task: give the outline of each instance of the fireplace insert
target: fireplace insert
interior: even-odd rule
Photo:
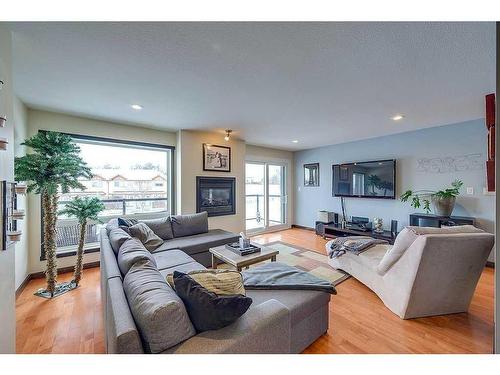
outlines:
[[[209,217],[228,215],[233,215],[236,213],[235,206],[235,185],[236,179],[233,177],[209,177],[197,176],[196,181],[197,185],[196,194],[197,199],[196,206],[197,212],[207,211]]]

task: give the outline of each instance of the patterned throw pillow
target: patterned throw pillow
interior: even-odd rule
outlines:
[[[233,270],[199,270],[197,271],[192,271],[187,274],[191,278],[209,291],[219,295],[246,295],[243,283],[243,279],[241,273]],[[167,277],[167,282],[175,289],[173,278],[173,274],[169,274]]]

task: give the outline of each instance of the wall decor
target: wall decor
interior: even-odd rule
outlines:
[[[469,154],[450,157],[436,158],[423,158],[417,160],[417,171],[427,173],[451,173],[459,171],[476,170],[484,169],[484,162],[482,154],[478,153],[479,154]]]
[[[235,186],[236,182],[236,177],[214,177],[196,176],[196,212],[201,212],[206,211],[209,217],[229,215],[234,215],[236,212]]]
[[[6,138],[0,137],[0,150],[5,150],[7,149],[8,141]]]
[[[495,115],[495,94],[493,93],[485,96],[486,115],[485,117],[486,121],[486,125],[488,132],[488,151],[486,165],[487,187],[488,192],[495,192],[495,125],[496,116]]]
[[[15,189],[15,183],[4,181],[0,181],[0,250],[7,250],[7,248],[15,242],[20,240],[21,232],[17,230],[17,220],[24,218],[24,210],[17,210],[17,195]]]
[[[231,172],[231,148],[229,147],[210,144],[203,143],[203,171],[210,171]]]
[[[311,163],[309,164],[304,164],[304,186],[312,187],[316,187],[319,186],[319,163]]]
[[[6,122],[6,116],[2,115],[0,115],[0,127],[4,127]]]

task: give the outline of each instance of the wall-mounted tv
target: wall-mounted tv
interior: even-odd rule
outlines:
[[[357,162],[332,165],[332,190],[333,196],[387,199],[395,199],[396,167],[396,160],[378,160],[380,161]]]

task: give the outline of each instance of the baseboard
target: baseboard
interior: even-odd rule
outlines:
[[[292,228],[302,229],[304,230],[315,231],[315,229],[310,227],[298,225],[293,223]]]
[[[22,292],[26,286],[32,278],[32,275],[30,274],[28,274],[21,284],[16,290],[15,295],[16,300],[18,297]]]
[[[94,261],[96,262],[90,262],[83,265],[83,269],[85,269],[99,267],[100,263],[99,261]],[[63,273],[71,272],[74,270],[74,266],[70,266],[66,267],[58,268],[57,271],[58,274]],[[41,271],[41,272],[32,273],[31,275],[31,279],[45,278],[45,272]]]
[[[486,263],[486,267],[495,268],[495,263],[490,261],[487,261]]]

